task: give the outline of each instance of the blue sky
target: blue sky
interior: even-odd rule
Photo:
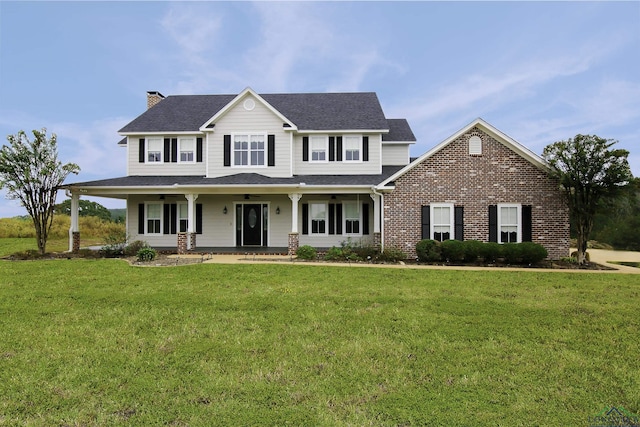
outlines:
[[[418,140],[411,153],[417,157],[479,116],[539,154],[546,145],[584,133],[615,139],[629,151],[633,174],[640,177],[640,2],[168,2],[0,2],[0,134],[5,144],[7,135],[44,127],[58,135],[60,159],[79,163],[83,172],[67,181],[81,181],[126,175],[125,150],[116,146],[119,129],[146,109],[146,90],[157,90],[165,95],[238,93],[248,86],[260,93],[350,91],[376,91],[388,118],[407,118]],[[24,209],[0,195],[0,217],[25,214]],[[125,207],[123,202],[95,199],[107,207]]]

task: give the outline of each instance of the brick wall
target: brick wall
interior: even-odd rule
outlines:
[[[395,190],[384,197],[384,222],[385,246],[401,249],[411,257],[415,257],[415,245],[421,238],[421,206],[436,203],[449,203],[464,207],[464,240],[488,241],[488,206],[500,203],[516,203],[532,206],[532,241],[544,245],[551,260],[569,255],[569,226],[568,209],[562,198],[558,183],[553,181],[541,170],[478,128],[474,127],[395,181]],[[482,140],[482,155],[472,156],[468,155],[468,138],[477,134]]]

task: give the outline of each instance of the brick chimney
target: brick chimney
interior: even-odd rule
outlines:
[[[147,94],[147,108],[149,109],[157,104],[165,98],[160,92],[156,91],[148,91]]]

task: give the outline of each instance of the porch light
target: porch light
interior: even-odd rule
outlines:
[[[276,209],[276,211],[275,211],[278,216],[280,214],[280,210],[279,205]]]
[[[226,205],[223,209],[223,214],[224,214],[226,215],[228,211]]]

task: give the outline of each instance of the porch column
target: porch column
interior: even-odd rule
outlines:
[[[299,205],[298,203],[302,196],[301,194],[297,193],[293,193],[288,195],[292,202],[292,216],[291,231],[288,236],[288,255],[291,256],[295,255],[299,246],[298,218]]]
[[[71,193],[71,204],[70,209],[71,219],[71,223],[69,231],[69,251],[75,253],[79,251],[80,247],[80,241],[79,218],[79,202],[80,196],[76,193]]]
[[[186,194],[185,197],[188,202],[188,214],[187,237],[187,250],[191,250],[195,249],[196,245],[195,238],[196,240],[195,219],[195,214],[196,210],[195,203],[198,197],[198,194]]]
[[[371,193],[370,196],[373,201],[374,222],[373,220],[374,227],[373,234],[374,240],[373,244],[377,247],[382,248],[381,234],[381,223],[380,219],[381,209],[381,195],[375,193]]]

